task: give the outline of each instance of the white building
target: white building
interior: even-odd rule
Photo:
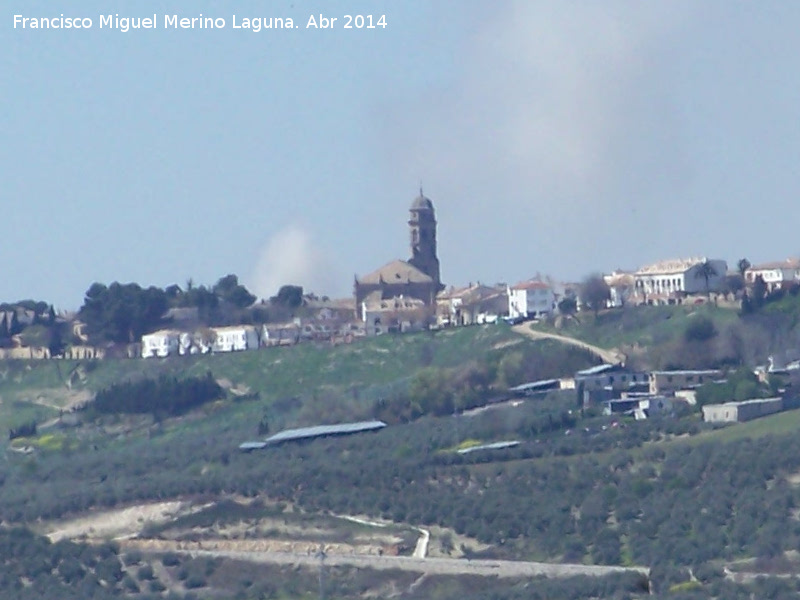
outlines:
[[[800,259],[794,258],[790,258],[783,261],[773,262],[752,266],[745,271],[745,280],[750,286],[754,283],[757,277],[761,277],[765,283],[769,292],[787,283],[800,282]]]
[[[495,321],[506,312],[508,305],[506,286],[486,286],[479,283],[460,288],[451,288],[440,293],[437,297],[437,323],[442,326],[481,324]]]
[[[743,422],[780,412],[784,409],[783,400],[780,396],[775,398],[754,399],[737,402],[728,402],[723,404],[711,405],[707,405],[702,407],[704,421],[714,423],[737,422]]]
[[[637,300],[649,304],[673,304],[679,302],[681,298],[688,294],[701,294],[720,290],[723,286],[727,272],[727,264],[724,260],[700,258],[683,259],[662,261],[639,269],[634,275],[634,290]],[[702,273],[708,264],[708,278]]]
[[[683,370],[661,371],[650,371],[648,379],[650,395],[660,395],[674,393],[680,390],[689,390],[694,389],[706,383],[718,381],[723,377],[722,371],[717,369],[709,369],[705,370]]]
[[[256,328],[249,325],[239,325],[241,326],[217,327],[211,328],[214,334],[214,338],[212,348],[212,352],[228,352],[258,349],[259,345],[259,336]]]
[[[572,377],[565,377],[560,380],[560,389],[570,389],[597,390],[606,388],[618,391],[625,391],[640,385],[645,385],[648,381],[648,375],[643,372],[638,372],[630,370],[620,364],[601,364],[578,372]]]
[[[621,271],[614,271],[609,275],[603,275],[604,280],[609,287],[610,297],[607,303],[607,308],[616,308],[623,307],[634,294],[635,279],[632,273]]]
[[[553,287],[548,283],[538,280],[529,280],[508,288],[508,315],[510,319],[529,318],[535,318],[551,313],[555,307],[555,297]]]
[[[142,358],[157,357],[163,357],[178,354],[180,345],[181,332],[174,330],[160,330],[143,336],[142,337],[141,354]]]
[[[361,304],[361,315],[365,325],[365,332],[367,336],[372,336],[390,332],[398,332],[420,331],[428,328],[435,318],[434,310],[421,300],[413,297],[397,296],[385,299],[376,297],[369,297]]]

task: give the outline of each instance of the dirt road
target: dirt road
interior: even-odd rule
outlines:
[[[607,349],[592,345],[578,339],[551,333],[532,330],[527,322],[512,327],[512,330],[517,333],[528,337],[532,339],[552,339],[584,349],[594,354],[606,363],[611,364],[620,364],[625,362],[626,356],[616,349]]]
[[[613,573],[631,571],[647,575],[648,570],[643,567],[598,566],[575,564],[558,564],[501,560],[470,560],[451,558],[422,558],[403,556],[344,554],[328,552],[324,560],[327,566],[348,566],[384,570],[400,570],[439,575],[456,575],[467,574],[483,576],[512,577],[569,577],[579,575],[601,576]],[[198,557],[206,556],[227,558],[259,563],[315,566],[319,564],[319,557],[313,552],[302,553],[273,551],[255,552],[212,549],[199,549],[192,543],[163,540],[126,540],[121,542],[121,546],[153,551],[172,551]],[[214,546],[213,540],[199,543]]]

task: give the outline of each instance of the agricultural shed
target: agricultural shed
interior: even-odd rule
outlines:
[[[273,445],[285,442],[329,436],[354,434],[369,431],[376,431],[387,426],[386,422],[374,420],[375,421],[367,421],[347,423],[332,425],[324,425],[284,430],[269,437],[264,440],[266,445]]]

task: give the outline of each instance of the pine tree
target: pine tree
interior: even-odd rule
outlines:
[[[11,314],[11,319],[8,328],[8,335],[13,336],[21,332],[23,328],[19,322],[16,310],[13,310]]]

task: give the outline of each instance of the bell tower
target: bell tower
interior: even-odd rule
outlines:
[[[419,196],[415,198],[410,208],[410,218],[408,223],[410,230],[411,257],[408,262],[432,278],[436,284],[440,286],[440,268],[437,256],[436,225],[435,211],[431,200],[424,195],[421,187]]]

